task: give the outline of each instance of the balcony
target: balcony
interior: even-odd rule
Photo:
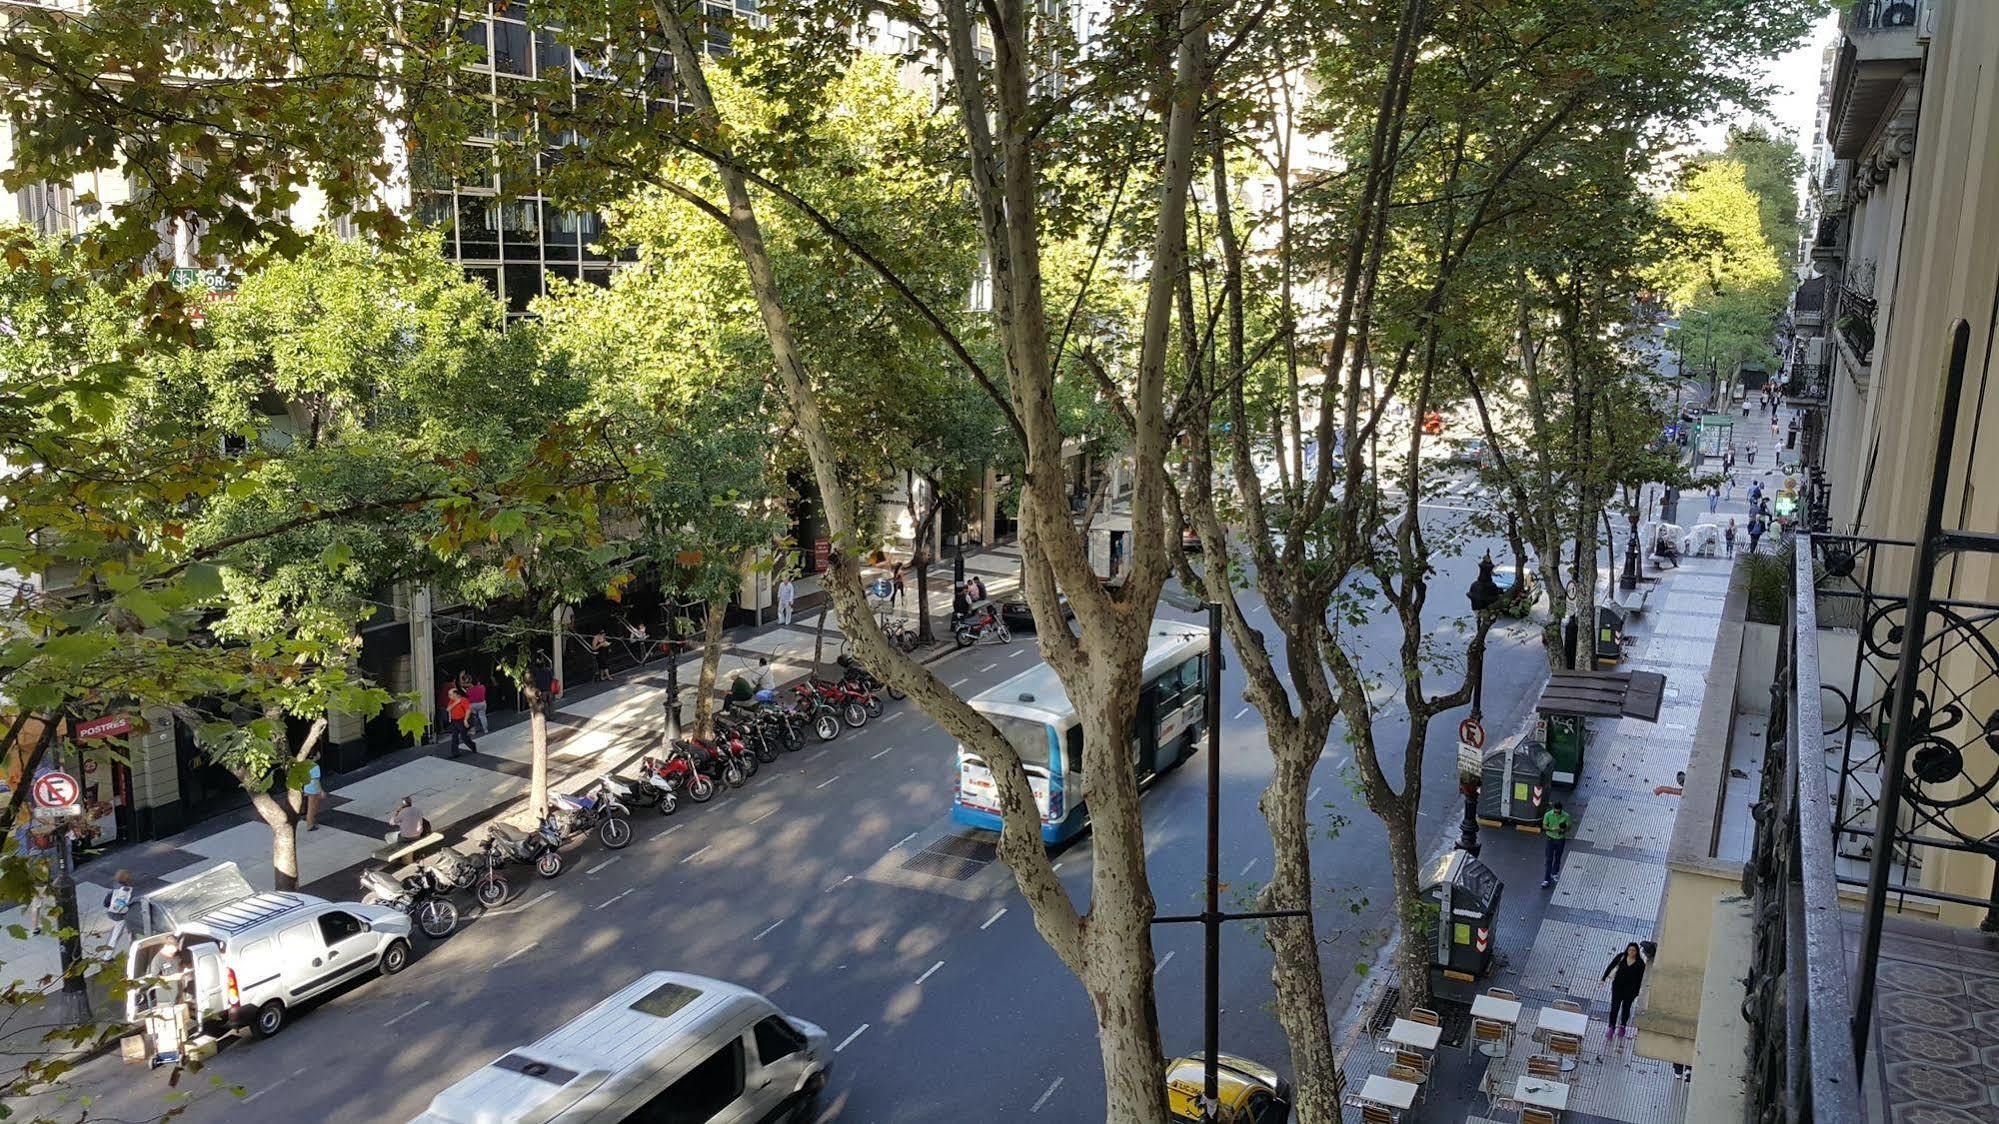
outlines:
[[[1750,1119],[1793,1122],[1990,1119],[1990,1089],[1999,1088],[1999,1052],[1987,1048],[1999,1026],[1999,938],[1976,922],[1999,917],[1991,891],[1996,838],[1983,830],[1999,806],[1999,761],[1969,703],[1999,683],[1999,607],[1944,599],[1930,600],[1914,650],[1903,652],[1910,597],[1882,593],[1888,571],[1906,575],[1918,561],[1912,544],[1843,536],[1799,535],[1789,558],[1793,586],[1780,643],[1752,862],[1745,879],[1756,925],[1743,1017],[1751,1034]],[[1909,737],[1890,736],[1895,683],[1910,679]],[[1899,785],[1881,784],[1893,771],[1907,774]]]
[[[1856,159],[1885,118],[1895,112],[1902,99],[1904,83],[1920,70],[1922,49],[1918,29],[1919,0],[1860,0],[1850,6],[1842,22],[1844,34],[1833,76],[1827,129],[1835,155],[1843,159]]]
[[[1829,213],[1821,216],[1818,221],[1817,231],[1811,245],[1811,257],[1813,264],[1823,270],[1835,269],[1844,256],[1842,213]]]
[[[1784,394],[1791,405],[1804,407],[1823,406],[1829,398],[1830,380],[1828,366],[1823,363],[1806,363],[1799,361],[1792,364],[1784,384]]]
[[[1835,329],[1843,343],[1862,367],[1870,364],[1876,336],[1876,320],[1877,304],[1874,298],[1846,286],[1840,293],[1835,322]]]

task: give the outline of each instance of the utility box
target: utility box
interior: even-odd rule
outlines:
[[[1539,826],[1553,784],[1554,758],[1544,743],[1536,740],[1519,740],[1486,752],[1482,760],[1478,810],[1480,822],[1488,826]]]
[[[1433,974],[1440,972],[1446,979],[1464,982],[1485,977],[1490,971],[1496,950],[1496,923],[1504,884],[1491,869],[1461,850],[1453,850],[1437,860],[1424,884],[1422,896],[1437,909],[1432,956]]]

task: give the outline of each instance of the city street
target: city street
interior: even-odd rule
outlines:
[[[191,1098],[188,1120],[262,1119],[281,1106],[320,1118],[403,1120],[421,1111],[431,1094],[501,1053],[547,1033],[646,969],[669,968],[724,977],[764,991],[785,1009],[827,1027],[838,1052],[823,1118],[873,1122],[937,1120],[979,1106],[979,1119],[1083,1120],[1102,1116],[1096,1045],[1086,998],[1036,934],[1004,868],[991,863],[963,882],[906,871],[904,862],[951,832],[952,739],[906,702],[864,728],[782,759],[740,790],[666,819],[640,809],[634,845],[618,853],[584,846],[557,880],[541,881],[519,869],[513,899],[438,944],[420,943],[418,961],[398,977],[366,981],[298,1015],[277,1039],[233,1042],[179,1094],[142,1068],[107,1056],[79,1075],[103,1116],[131,1118],[159,1111],[169,1096]],[[1356,799],[1337,731],[1321,768],[1313,802],[1352,822],[1321,840],[1314,861],[1334,1016],[1379,950],[1389,900],[1379,826]],[[1229,899],[1245,899],[1269,872],[1268,839],[1255,806],[1270,767],[1257,716],[1244,703],[1238,662],[1224,674],[1223,870]],[[1203,775],[1198,767],[1167,775],[1146,798],[1153,887],[1163,912],[1192,908],[1201,890]],[[1282,1037],[1269,1011],[1268,959],[1251,925],[1234,925],[1223,947],[1223,1046],[1289,1070]],[[1159,1006],[1168,1051],[1199,1049],[1201,940],[1198,926],[1168,926],[1157,935]],[[1485,698],[1489,727],[1503,733],[1518,724],[1545,666],[1531,627],[1508,621],[1494,631]],[[1424,848],[1456,828],[1455,713],[1433,722],[1426,763]],[[966,697],[1031,667],[1038,655],[1024,637],[1005,647],[974,647],[935,666]],[[1430,604],[1439,624],[1460,613],[1477,554],[1470,550],[1439,563]],[[1088,837],[1059,855],[1059,872],[1081,900],[1087,896],[1091,846]],[[1361,642],[1379,658],[1395,650],[1392,622],[1377,615]],[[1464,517],[1465,506],[1447,499],[1425,514],[1440,527]],[[1401,736],[1392,727],[1377,733],[1389,747]],[[987,1047],[1008,1043],[1004,1064]]]

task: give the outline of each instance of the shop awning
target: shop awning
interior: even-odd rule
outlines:
[[[1539,713],[1596,717],[1631,717],[1656,723],[1662,704],[1666,677],[1659,673],[1638,671],[1559,671],[1552,673],[1536,708]]]

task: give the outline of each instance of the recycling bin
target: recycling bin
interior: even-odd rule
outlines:
[[[1447,980],[1467,982],[1485,977],[1491,969],[1496,949],[1497,918],[1504,884],[1493,871],[1464,851],[1454,849],[1439,858],[1432,867],[1421,894],[1436,909],[1432,958],[1433,975],[1440,974]]]
[[[1543,742],[1529,739],[1510,743],[1486,752],[1481,760],[1481,781],[1478,806],[1480,822],[1487,826],[1520,825],[1539,826],[1553,784],[1554,758]]]
[[[1589,732],[1585,719],[1579,715],[1543,713],[1536,722],[1536,737],[1544,743],[1552,759],[1551,782],[1573,789],[1581,772],[1589,738]]]

